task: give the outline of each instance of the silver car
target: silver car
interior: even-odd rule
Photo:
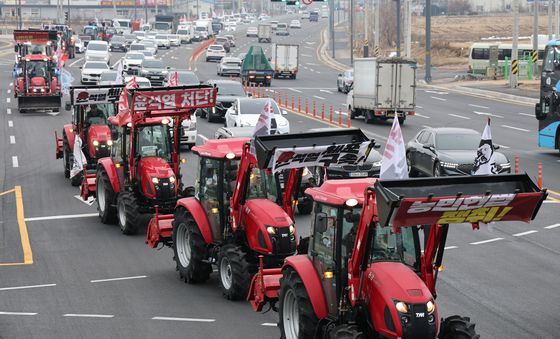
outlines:
[[[232,57],[224,57],[220,62],[217,67],[217,75],[222,76],[240,76],[242,63],[241,59]]]

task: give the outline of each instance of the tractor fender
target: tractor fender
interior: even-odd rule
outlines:
[[[24,91],[24,87],[25,79],[21,77],[17,79],[16,90],[15,89],[14,94],[18,93],[26,95],[25,94],[27,93],[23,93]]]
[[[98,168],[102,167],[107,174],[113,190],[116,194],[120,192],[120,184],[118,175],[115,167],[111,158],[107,157],[106,158],[102,158],[98,160]]]
[[[75,128],[73,124],[67,124],[63,126],[63,135],[65,135],[71,152],[73,152],[74,148],[74,147],[76,132]]]
[[[51,83],[51,93],[56,93],[58,81],[57,82],[57,77],[53,77]]]
[[[282,270],[284,270],[289,267],[296,271],[303,282],[316,315],[319,320],[325,318],[328,314],[328,308],[326,302],[325,295],[321,281],[313,264],[307,255],[297,255],[286,258]]]
[[[201,234],[203,237],[206,244],[211,244],[213,241],[213,237],[208,218],[199,200],[193,197],[188,197],[177,200],[176,209],[180,207],[184,208],[191,214],[199,229]]]

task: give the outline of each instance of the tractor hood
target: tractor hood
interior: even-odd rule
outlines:
[[[147,198],[165,201],[176,197],[177,192],[176,179],[173,170],[167,161],[158,157],[144,157],[146,158],[141,158],[138,164],[138,173],[141,183],[142,191]]]
[[[292,220],[284,210],[280,206],[273,202],[267,199],[250,199],[245,205],[249,210],[249,215],[257,220],[261,223],[269,226],[280,227],[287,227],[292,224]]]
[[[97,158],[108,157],[110,154],[112,142],[108,142],[111,140],[111,131],[107,125],[101,125],[95,124],[88,127],[87,138],[88,136],[87,145],[89,154],[91,158]]]
[[[409,267],[399,262],[378,262],[370,265],[365,276],[368,277],[367,282],[371,288],[382,291],[385,301],[396,300],[402,301],[410,304],[425,303],[433,299],[430,291],[420,277]]]

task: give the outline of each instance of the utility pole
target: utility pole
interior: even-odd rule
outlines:
[[[400,0],[395,0],[396,2],[396,23],[397,27],[396,38],[396,53],[397,57],[401,57],[401,4]]]
[[[145,24],[148,24],[148,13],[147,0],[144,0],[144,4],[145,16]]]
[[[538,50],[538,18],[539,6],[538,1],[533,1],[533,50]],[[533,63],[533,73],[536,79],[537,77],[538,79],[538,70],[537,72],[538,67],[537,63]],[[514,55],[512,50],[512,58],[518,59],[518,55]]]
[[[552,0],[549,0],[548,3],[547,9],[548,19],[548,40],[552,40],[553,32],[553,24],[552,19],[553,5]]]
[[[18,0],[17,15],[18,24],[17,25],[20,30],[23,28],[22,21],[22,15],[21,0]]]
[[[431,0],[426,0],[425,13],[426,18],[426,22],[425,27],[426,25],[425,58],[425,82],[430,83],[432,79],[431,74]],[[518,0],[513,0],[516,1]]]
[[[364,31],[363,52],[363,57],[368,57],[368,42],[369,44],[368,35],[368,30],[369,26],[368,19],[369,1],[371,0],[365,0],[364,3]]]
[[[374,25],[375,32],[374,33],[374,51],[376,47],[379,51],[380,49],[380,6],[381,0],[377,0],[377,3],[373,6],[376,6],[374,8],[375,12],[374,17],[375,24]],[[377,58],[380,55],[376,55]]]
[[[518,59],[518,46],[519,24],[519,0],[513,0],[513,25],[512,40],[513,38],[512,45],[512,52],[511,56],[512,62]],[[510,82],[510,88],[516,88],[518,84],[518,79],[517,74],[512,74],[512,67],[510,67],[510,72],[509,76]]]
[[[335,40],[334,19],[334,1],[330,1],[329,4],[329,25],[331,42],[332,56],[333,60],[335,57]]]
[[[354,13],[355,11],[354,6],[355,2],[354,0],[350,0],[350,62],[353,67],[353,65],[354,60],[353,56],[354,38]]]
[[[65,24],[70,27],[70,21],[71,23],[70,16],[70,0],[68,0],[67,5],[68,20],[67,21]]]
[[[409,0],[405,0],[405,23],[406,21],[405,30],[405,56],[409,58],[411,57],[411,24],[412,20],[411,9],[411,1]]]
[[[560,38],[560,4],[559,0],[555,0],[555,37],[556,39]]]

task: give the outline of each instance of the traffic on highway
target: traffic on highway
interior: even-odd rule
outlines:
[[[0,168],[0,299],[0,338],[149,338],[165,336],[180,338],[541,338],[557,336],[559,295],[556,291],[560,274],[560,138],[557,72],[560,41],[545,45],[539,104],[421,82],[422,65],[416,59],[391,55],[353,58],[350,66],[326,56],[329,10],[323,1],[301,6],[282,6],[280,12],[201,13],[197,16],[158,14],[147,20],[114,19],[103,23],[97,19],[80,26],[41,23],[41,28],[14,29],[9,48],[0,50],[0,67],[7,81],[0,83],[3,164]]]

